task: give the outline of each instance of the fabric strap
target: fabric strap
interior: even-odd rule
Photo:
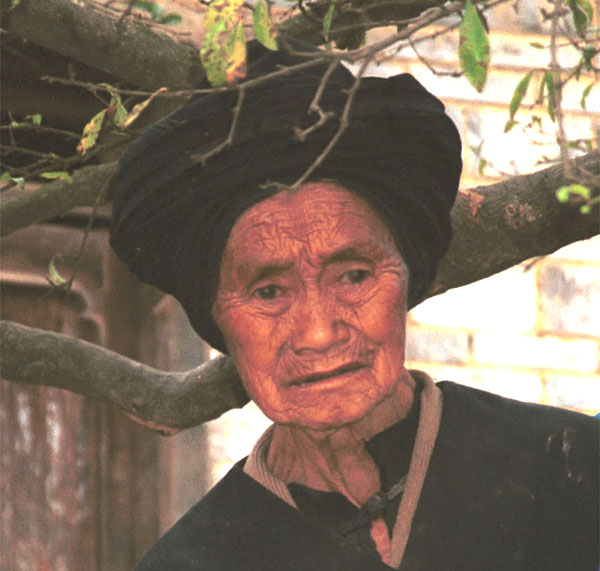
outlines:
[[[391,566],[397,569],[400,565],[409,536],[414,515],[419,499],[440,425],[442,405],[442,394],[433,381],[426,373],[419,371],[410,371],[411,375],[422,383],[420,417],[404,492],[399,507],[396,521],[391,538]],[[271,425],[262,435],[253,448],[244,466],[244,472],[268,490],[293,507],[298,509],[285,483],[272,474],[268,468],[266,460],[275,425]]]

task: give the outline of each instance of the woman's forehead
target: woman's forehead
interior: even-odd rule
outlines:
[[[227,243],[223,260],[223,269],[238,272],[252,271],[263,266],[291,267],[301,259],[311,264],[317,265],[344,258],[370,258],[374,260],[389,255],[399,255],[390,231],[368,203],[355,194],[332,183],[310,183],[293,193],[286,191],[262,201],[244,213],[235,224]]]
[[[246,240],[255,240],[262,241],[269,238],[276,239],[283,236],[303,240],[310,238],[316,233],[332,237],[349,230],[357,229],[386,234],[390,232],[383,221],[363,198],[333,182],[306,183],[296,191],[282,191],[256,204],[241,215],[233,227],[229,239],[241,237]]]

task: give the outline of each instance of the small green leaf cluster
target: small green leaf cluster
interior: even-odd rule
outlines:
[[[592,198],[590,188],[580,183],[572,183],[572,184],[561,186],[555,193],[557,200],[562,203],[569,203],[573,198],[585,201],[580,207],[581,214],[590,214],[593,205],[600,203],[600,196]]]
[[[13,177],[9,172],[5,172],[0,175],[0,182],[6,183],[7,182],[11,182],[17,185],[22,188],[26,187],[25,186],[25,179],[22,177]]]
[[[39,113],[35,113],[37,114],[27,115],[23,121],[11,121],[11,126],[16,127],[27,125],[40,126],[42,123],[42,115]]]
[[[134,7],[139,9],[149,14],[153,22],[164,25],[177,25],[181,23],[182,19],[180,15],[176,13],[167,13],[166,8],[163,6],[154,2],[143,0],[135,0]]]

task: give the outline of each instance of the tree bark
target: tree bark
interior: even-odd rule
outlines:
[[[193,46],[181,44],[171,38],[153,31],[143,24],[127,18],[118,26],[114,18],[68,0],[22,0],[14,6],[11,0],[2,0],[3,30],[10,35],[19,37],[108,73],[121,81],[151,90],[164,86],[174,89],[194,88],[203,76],[198,50]],[[338,12],[332,23],[331,37],[336,38],[337,30],[342,28],[342,34],[357,36],[356,28],[362,31],[385,23],[415,16],[431,7],[443,5],[445,0],[351,0],[339,3]],[[330,0],[319,0],[310,4],[309,11],[315,15],[315,21],[301,14],[278,24],[280,32],[315,44],[323,43],[322,24],[318,19],[323,17],[330,4]]]
[[[473,188],[459,194],[451,213],[454,235],[449,251],[440,265],[435,282],[428,293],[428,297],[442,293],[447,290],[474,282],[513,266],[529,258],[547,255],[568,244],[593,237],[600,232],[597,204],[589,214],[580,214],[580,203],[560,203],[554,195],[558,188],[573,181],[565,176],[562,165],[556,165],[532,174],[512,177],[493,185]],[[600,153],[594,151],[572,162],[573,175],[581,174],[589,183],[593,196],[599,195]]]
[[[33,224],[66,214],[75,207],[100,205],[107,202],[107,193],[108,183],[116,168],[116,162],[94,166],[90,166],[77,170],[68,182],[59,180],[52,183],[44,184],[37,189],[17,194],[10,198],[2,200],[0,214],[0,236],[5,236]]]
[[[3,378],[17,382],[55,387],[68,390],[90,398],[114,404],[133,419],[166,435],[171,435],[181,430],[216,418],[230,409],[241,407],[249,401],[230,358],[220,357],[187,372],[171,373],[160,371],[98,346],[66,335],[44,331],[5,321],[0,321],[1,352],[0,363]]]
[[[129,18],[125,19],[119,26],[113,18],[68,0],[22,0],[14,6],[10,0],[2,0],[3,28],[10,35],[19,37],[67,57],[108,73],[127,84],[151,90],[164,86],[176,89],[190,88],[197,84],[204,75],[196,47],[181,44],[166,36],[154,32],[144,25]]]

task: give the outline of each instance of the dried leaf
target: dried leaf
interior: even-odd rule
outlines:
[[[483,22],[479,13],[471,1],[467,0],[465,4],[465,8],[459,32],[459,56],[461,68],[466,78],[478,92],[482,91],[486,81],[488,67],[490,60],[490,50],[487,30]]]
[[[258,0],[254,8],[253,15],[253,25],[256,38],[260,43],[268,49],[275,51],[278,49],[276,38],[276,31],[268,10],[267,4],[265,0]]]
[[[225,23],[221,21],[216,23],[206,35],[201,52],[201,61],[207,76],[207,78],[211,85],[218,87],[226,84],[226,63],[221,46],[219,42],[219,36],[225,32],[226,27]]]
[[[227,46],[227,56],[226,83],[234,83],[246,76],[246,39],[242,21],[240,20],[236,26],[234,33],[230,37]]]
[[[150,97],[134,106],[131,112],[128,113],[125,119],[123,124],[123,128],[129,127],[140,115],[153,100],[161,93],[167,91],[167,87],[162,87],[152,94]]]
[[[82,137],[77,147],[77,152],[84,155],[95,145],[103,123],[107,110],[105,109],[96,114],[85,126],[82,135]]]
[[[240,78],[245,71],[245,35],[243,31],[242,16],[241,12],[245,0],[214,0],[210,4],[204,20],[205,36],[204,43],[200,53],[202,62],[209,81],[213,86],[222,86],[230,80],[234,81]],[[241,59],[242,53],[244,57],[243,63]],[[244,44],[242,50],[242,39]]]

